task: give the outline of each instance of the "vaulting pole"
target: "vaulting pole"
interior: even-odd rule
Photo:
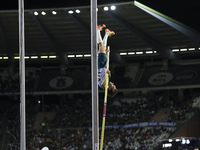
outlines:
[[[108,88],[109,78],[108,73],[105,73],[106,84],[105,88],[104,103],[103,114],[102,125],[101,140],[100,146],[100,150],[103,150],[104,134],[105,132],[105,124],[106,120],[104,119],[106,119],[106,115],[107,101]],[[109,56],[110,52],[108,52],[107,55],[107,60],[106,69],[109,70]],[[108,50],[110,50],[110,48],[108,45]]]
[[[19,65],[19,72],[20,90],[20,150],[26,150],[26,136],[25,123],[26,125],[25,118],[25,65],[24,56],[25,50],[24,42],[25,44],[24,31],[24,0],[18,0],[19,14],[19,58],[20,56]]]
[[[92,94],[92,144],[93,150],[99,150],[99,107],[98,90],[98,71],[97,73],[98,67],[97,50],[97,12],[97,0],[91,0],[91,72]]]

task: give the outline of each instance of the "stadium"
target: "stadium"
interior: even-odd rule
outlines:
[[[140,1],[117,1],[107,2],[103,1],[97,5],[97,24],[105,24],[107,28],[114,31],[115,35],[109,38],[107,44],[110,48],[109,67],[111,74],[110,80],[116,85],[118,92],[114,97],[107,96],[107,89],[98,88],[95,92],[99,93],[94,101],[94,86],[93,67],[92,42],[91,4],[82,5],[74,3],[57,7],[50,6],[45,8],[41,5],[35,8],[29,6],[24,12],[24,40],[20,40],[20,12],[17,8],[3,9],[1,6],[0,13],[0,100],[1,105],[0,112],[0,150],[79,150],[93,150],[95,145],[96,149],[113,150],[198,150],[200,146],[200,68],[200,29],[195,28],[161,12]],[[94,143],[94,119],[97,119],[98,143]],[[94,117],[94,102],[98,106]],[[23,58],[20,52],[20,48],[25,50]],[[21,64],[25,66],[24,73],[19,71],[24,69]]]

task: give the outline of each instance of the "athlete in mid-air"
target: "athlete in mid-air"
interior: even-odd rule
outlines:
[[[97,26],[97,42],[99,46],[98,57],[98,83],[99,87],[103,88],[104,89],[106,85],[105,74],[106,73],[110,74],[109,75],[109,77],[111,77],[111,73],[110,70],[106,69],[107,57],[107,55],[109,51],[107,48],[107,40],[109,36],[115,35],[115,32],[108,29],[105,29],[105,35],[103,39],[102,40],[101,34],[100,32],[107,26],[103,24]],[[113,97],[117,94],[117,89],[114,83],[110,82],[108,84],[108,96]]]

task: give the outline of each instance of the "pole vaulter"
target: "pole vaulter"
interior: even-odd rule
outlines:
[[[107,96],[114,97],[117,93],[117,89],[113,82],[109,82],[109,77],[111,77],[111,73],[109,70],[109,61],[110,47],[107,47],[107,39],[113,35],[115,35],[115,32],[108,29],[105,29],[105,34],[103,40],[100,32],[107,26],[103,24],[97,26],[97,42],[99,46],[98,55],[98,83],[99,87],[105,89],[104,104],[103,117],[102,126],[101,141],[100,150],[104,149],[103,148],[104,135],[105,127],[106,110],[107,104]]]

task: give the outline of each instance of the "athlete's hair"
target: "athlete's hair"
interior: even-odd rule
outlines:
[[[108,90],[108,96],[110,97],[114,97],[118,92],[118,91],[115,87],[115,89]]]

